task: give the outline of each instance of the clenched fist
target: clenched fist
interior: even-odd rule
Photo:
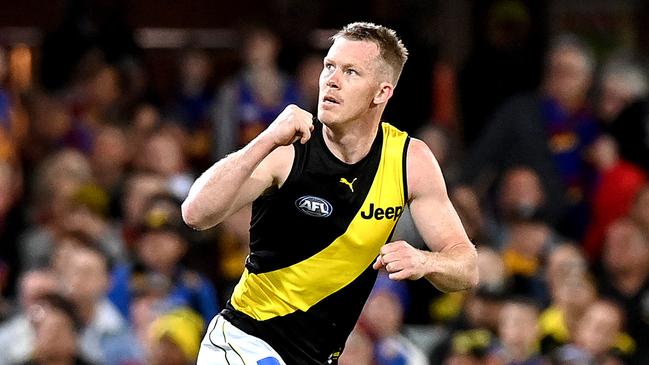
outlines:
[[[267,138],[271,140],[276,147],[290,145],[299,140],[303,145],[310,139],[313,128],[313,115],[295,105],[291,104],[286,107],[277,117],[272,123],[262,134],[263,138]]]

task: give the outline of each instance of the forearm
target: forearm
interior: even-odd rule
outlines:
[[[225,157],[212,166],[206,171],[194,182],[186,199],[182,205],[183,218],[187,224],[197,229],[207,229],[219,223],[229,215],[235,207],[239,195],[246,180],[250,178],[255,168],[274,150],[275,146],[269,139],[257,138],[242,149]]]
[[[442,292],[449,292],[470,289],[478,284],[477,255],[475,248],[470,244],[458,244],[445,249],[440,252],[426,252],[427,256],[427,274],[425,274],[426,279]]]

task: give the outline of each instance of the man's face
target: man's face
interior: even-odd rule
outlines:
[[[320,76],[319,85],[318,119],[327,125],[358,119],[370,109],[377,106],[374,101],[381,86],[382,67],[385,67],[380,59],[378,46],[374,42],[350,40],[343,38],[337,38],[324,60],[324,67]]]
[[[586,57],[577,50],[572,48],[561,48],[553,52],[550,56],[548,68],[546,71],[545,79],[546,89],[550,96],[556,98],[558,101],[567,103],[580,102],[586,97],[590,85],[591,77],[591,72],[588,66]]]
[[[622,221],[615,223],[609,227],[604,245],[603,262],[608,272],[613,273],[624,273],[635,272],[645,266],[649,260],[649,250],[647,250],[647,244],[639,228],[631,223]]]
[[[109,280],[105,258],[99,253],[92,250],[77,247],[75,250],[70,251],[65,266],[60,274],[60,278],[63,283],[66,293],[73,301],[84,302],[93,302],[97,301],[105,295],[109,284]]]
[[[500,314],[499,329],[500,340],[510,351],[518,353],[519,357],[529,354],[534,345],[538,339],[538,326],[537,322],[538,316],[535,309],[526,305],[514,303],[509,303],[503,307]]]
[[[599,356],[609,350],[614,344],[616,338],[620,330],[622,318],[620,313],[613,307],[605,303],[598,302],[590,306],[578,324],[576,331],[576,342],[593,355]]]

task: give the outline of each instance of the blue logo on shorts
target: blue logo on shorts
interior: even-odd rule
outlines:
[[[281,364],[276,358],[270,357],[268,357],[257,361],[257,365],[281,365]]]

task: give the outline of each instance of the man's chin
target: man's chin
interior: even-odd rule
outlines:
[[[326,125],[334,122],[334,117],[331,112],[325,110],[319,109],[317,115],[318,120],[324,124]]]

